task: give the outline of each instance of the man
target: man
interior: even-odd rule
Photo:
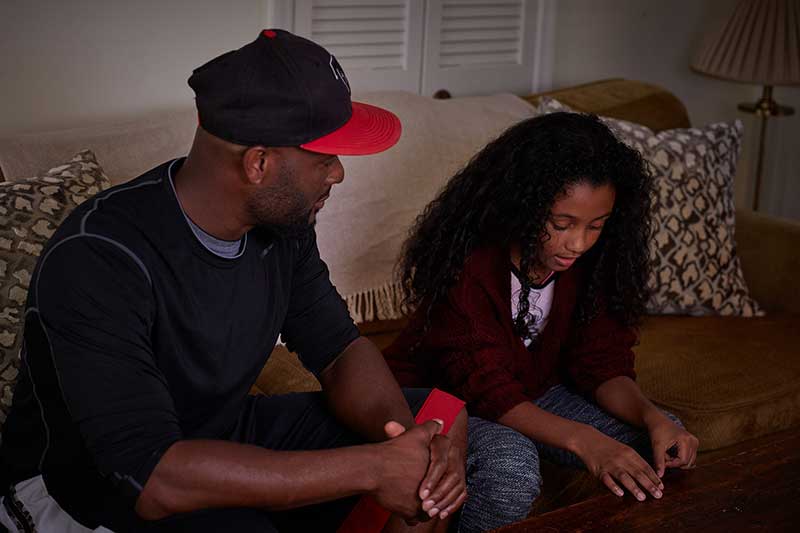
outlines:
[[[358,333],[319,256],[313,229],[314,218],[344,173],[337,154],[368,154],[390,148],[400,136],[399,119],[385,110],[351,102],[348,81],[334,57],[314,43],[280,30],[266,30],[252,43],[214,59],[195,71],[188,82],[195,91],[200,123],[189,156],[166,163],[81,205],[61,226],[42,254],[30,284],[21,371],[0,454],[3,496],[0,523],[11,530],[64,531],[335,531],[360,494],[369,494],[394,514],[386,530],[441,528],[465,500],[466,415],[462,411],[446,438],[435,421],[415,426],[413,417],[428,391],[400,390],[376,347]],[[324,393],[266,397],[247,396],[279,334],[319,379]]]

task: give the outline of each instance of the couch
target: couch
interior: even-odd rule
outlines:
[[[659,405],[675,413],[700,440],[703,452],[800,424],[800,277],[800,224],[741,209],[736,212],[736,237],[742,268],[751,293],[767,313],[759,318],[722,317],[648,316],[643,324],[640,344],[636,347],[638,379],[644,392]],[[423,161],[437,181],[429,186],[393,189],[380,183],[381,159],[374,160],[361,177],[356,163],[344,162],[351,181],[368,180],[334,195],[330,204],[340,201],[348,208],[333,212],[331,220],[340,226],[351,215],[354,226],[371,226],[380,230],[376,241],[363,242],[341,228],[328,240],[336,245],[325,252],[338,256],[331,266],[333,281],[347,285],[347,262],[363,261],[366,253],[386,267],[395,257],[374,257],[384,235],[395,243],[402,241],[406,227],[395,220],[367,220],[348,213],[374,201],[364,195],[401,194],[415,197],[417,207],[424,204],[437,187],[502,125],[526,117],[542,95],[552,96],[575,109],[643,124],[655,131],[691,126],[685,107],[673,94],[659,87],[637,81],[612,79],[535,95],[456,99],[443,103],[417,96],[387,93],[372,95],[366,100],[390,107],[400,100],[418,117],[445,106],[459,122],[457,126],[433,120],[405,132],[414,148],[401,143],[393,149],[393,167]],[[14,180],[46,171],[85,147],[94,150],[112,183],[121,183],[163,161],[187,153],[196,123],[195,112],[189,108],[135,118],[131,121],[56,131],[0,137],[0,175],[5,180]],[[278,345],[251,389],[256,395],[319,389],[319,384],[282,345]],[[382,348],[389,344],[405,322],[396,312],[376,310],[376,301],[359,294],[347,299],[362,332]],[[537,507],[543,511],[591,489],[584,480],[578,489],[575,475],[547,467],[545,493]],[[460,135],[461,152],[450,152],[441,144]],[[480,134],[470,136],[475,127]]]
[[[800,272],[800,223],[768,216],[745,209],[738,209],[736,225],[737,250],[750,293],[766,312],[766,316],[755,318],[711,316],[647,316],[643,324],[640,343],[636,348],[636,368],[640,386],[653,401],[676,414],[701,440],[701,451],[709,451],[800,424],[800,282],[795,275]],[[581,86],[523,97],[534,105],[544,95],[552,96],[576,109],[640,123],[656,131],[691,126],[685,106],[673,95],[660,87],[629,80],[606,80]],[[279,346],[254,387],[258,392],[271,394],[294,390],[315,390],[318,386],[310,375],[298,368],[295,357]],[[382,348],[388,346],[405,323],[403,319],[363,322],[360,329]],[[276,382],[275,374],[283,376]]]

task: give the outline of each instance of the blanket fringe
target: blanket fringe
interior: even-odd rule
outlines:
[[[378,320],[392,320],[402,318],[401,305],[402,292],[400,284],[391,282],[379,286],[354,293],[344,296],[350,314],[356,324]]]

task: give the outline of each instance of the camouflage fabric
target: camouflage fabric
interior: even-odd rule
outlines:
[[[22,340],[23,316],[29,283],[38,257],[48,240],[67,215],[79,204],[111,185],[91,151],[86,150],[79,153],[67,163],[50,170],[42,176],[13,182],[0,182],[0,429],[5,421],[11,404],[13,388],[19,369],[19,353]]]

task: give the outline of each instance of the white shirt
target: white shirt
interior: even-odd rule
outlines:
[[[551,273],[542,285],[532,285],[528,298],[529,306],[529,314],[532,318],[530,325],[532,331],[536,332],[534,337],[538,336],[547,324],[548,317],[552,306],[555,282],[555,275]],[[514,270],[511,270],[511,302],[512,318],[517,316],[518,309],[519,295],[521,291],[521,283]],[[525,338],[524,343],[526,347],[530,345],[533,340]]]

